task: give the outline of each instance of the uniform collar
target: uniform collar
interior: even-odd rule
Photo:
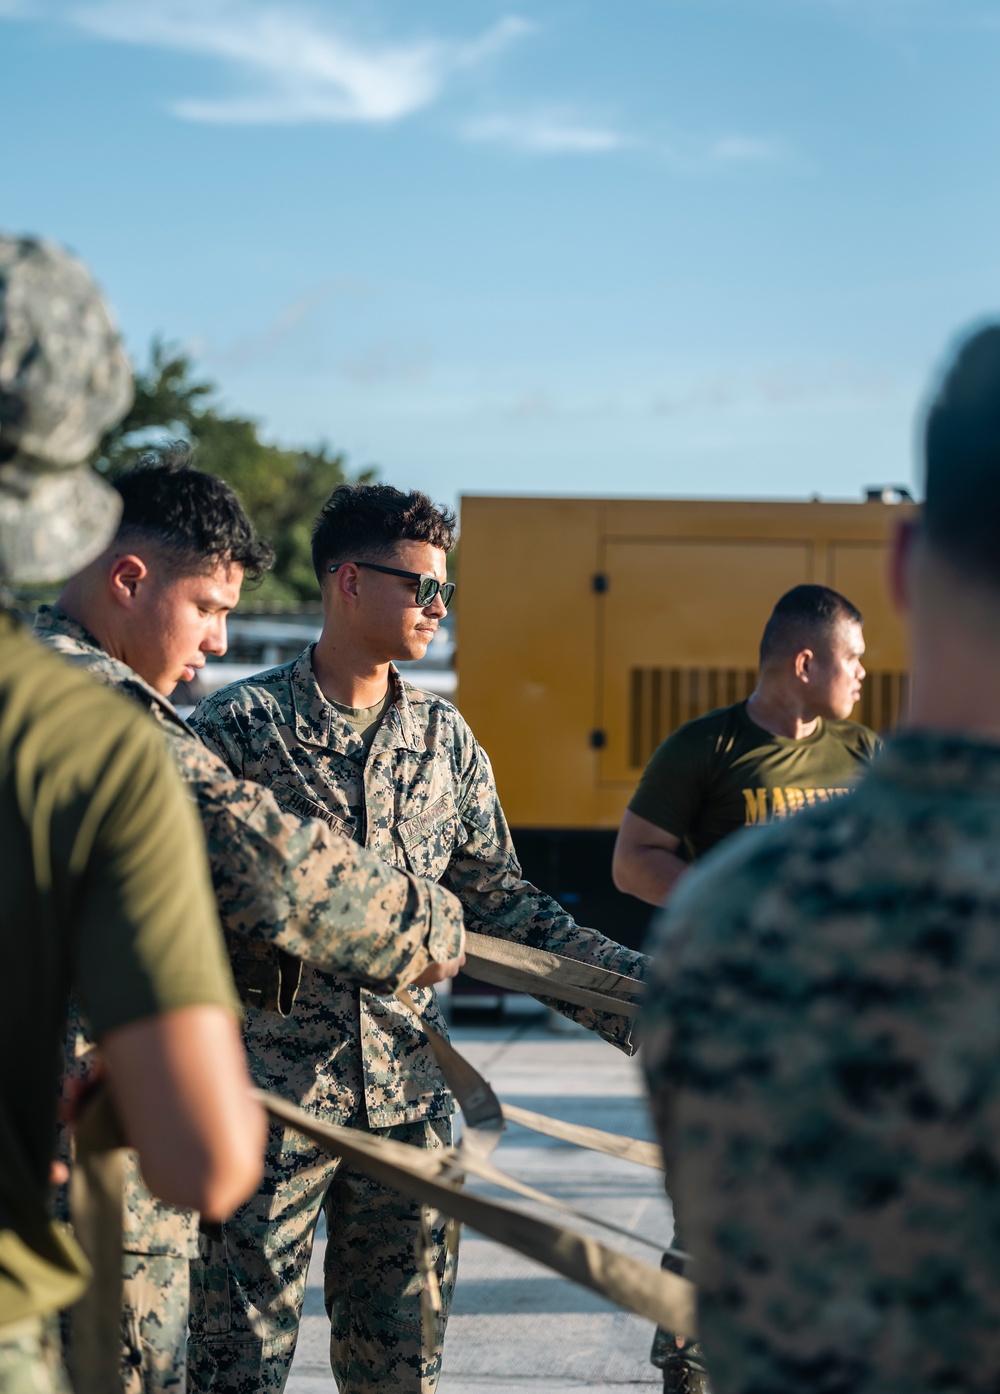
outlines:
[[[149,706],[155,706],[168,721],[181,727],[191,735],[196,735],[179,714],[171,702],[126,664],[112,657],[86,628],[56,605],[43,604],[39,607],[34,624],[34,635],[44,639],[55,637],[60,641],[52,645],[53,649],[67,657],[86,661],[87,666],[103,673],[113,685],[128,688]]]
[[[41,604],[34,619],[34,632],[41,636],[57,635],[70,640],[82,651],[89,651],[111,663],[117,663],[103,648],[95,637],[81,624],[70,616],[57,605]],[[133,669],[126,670],[134,676]],[[127,666],[120,664],[123,669]]]
[[[322,692],[316,679],[312,663],[314,644],[310,644],[291,665],[291,692],[294,709],[294,726],[296,738],[304,744],[336,748],[349,754],[364,753],[364,748],[355,731]],[[374,747],[400,748],[419,751],[423,748],[407,692],[407,687],[394,666],[390,664],[389,679],[393,692],[393,704],[386,713],[375,739]]]

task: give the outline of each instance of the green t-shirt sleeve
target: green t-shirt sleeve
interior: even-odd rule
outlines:
[[[707,785],[706,734],[698,730],[696,723],[689,723],[672,733],[655,751],[644,771],[639,784],[628,806],[630,811],[681,840],[688,834],[703,804]]]
[[[97,1036],[145,1017],[186,1006],[211,1003],[239,1011],[219,926],[199,823],[159,732],[143,718],[130,718],[120,740],[99,774],[83,819],[77,822],[69,856],[81,862],[76,943],[76,975],[89,1019]],[[71,824],[79,810],[65,810]]]

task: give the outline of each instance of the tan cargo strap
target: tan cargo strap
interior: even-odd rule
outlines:
[[[426,1034],[429,1045],[449,1087],[456,1097],[462,1110],[465,1127],[460,1150],[463,1157],[474,1155],[485,1160],[497,1146],[504,1129],[503,1109],[488,1081],[441,1035],[426,1023],[407,988],[399,988],[395,995],[412,1013]]]
[[[490,1165],[488,1159],[500,1140],[506,1116],[534,1130],[627,1160],[642,1160],[642,1164],[663,1170],[660,1148],[637,1140],[571,1124],[501,1104],[488,1082],[452,1045],[426,1022],[405,987],[394,994],[419,1020],[446,1081],[460,1104],[464,1125],[460,1146],[449,1150],[456,1163],[450,1178],[458,1181],[463,1170],[526,1198],[543,1204],[579,1220],[596,1225],[662,1252],[662,1243],[634,1234],[621,1226],[578,1209],[527,1184]]]
[[[607,1132],[587,1126],[573,1124],[512,1105],[502,1104],[503,1119],[533,1131],[592,1150],[661,1171],[665,1170],[662,1151],[657,1144]]]
[[[569,1143],[661,1171],[665,1170],[662,1152],[657,1144],[549,1117],[513,1105],[501,1104],[488,1082],[452,1045],[426,1022],[406,988],[397,990],[396,996],[418,1018],[447,1083],[459,1102],[467,1130],[462,1145],[483,1157],[489,1156],[498,1144],[506,1120],[526,1128]],[[559,985],[553,996],[562,991]]]
[[[449,1150],[444,1154],[454,1157],[456,1164],[454,1173],[449,1179],[460,1180],[463,1170],[524,1198],[544,1205],[576,1220],[596,1226],[650,1248],[660,1254],[664,1252],[663,1242],[638,1234],[613,1222],[574,1207],[509,1175],[489,1162],[463,1153],[461,1147]],[[687,1256],[679,1251],[671,1250],[679,1259],[686,1260]]]
[[[639,980],[556,954],[467,930],[464,972],[474,978],[488,983],[591,1008],[612,1015],[635,1018],[645,985]]]
[[[122,1229],[125,1157],[122,1133],[107,1088],[98,1088],[80,1111],[74,1127],[74,1156],[70,1181],[70,1209],[75,1236],[93,1268],[93,1277],[83,1297],[71,1309],[70,1371],[75,1394],[121,1394],[122,1328],[123,1293],[122,1280]]]
[[[360,1172],[458,1220],[623,1307],[688,1339],[695,1335],[694,1285],[684,1278],[620,1253],[585,1235],[534,1217],[511,1206],[467,1193],[447,1177],[452,1161],[448,1154],[429,1151],[321,1121],[275,1095],[256,1090],[253,1094],[275,1119],[305,1135],[333,1155],[342,1157]]]

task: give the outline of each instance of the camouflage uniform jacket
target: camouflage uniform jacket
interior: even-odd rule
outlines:
[[[84,628],[56,607],[42,606],[36,619],[35,634],[64,657],[140,702],[160,725],[200,810],[215,890],[237,983],[248,1010],[256,1004],[268,1009],[260,1014],[268,1018],[290,1010],[305,960],[354,974],[386,993],[417,974],[430,961],[444,961],[458,953],[462,921],[460,906],[444,888],[396,872],[321,821],[282,811],[266,788],[237,779],[223,761],[206,748],[169,702],[125,664],[112,658]],[[128,1174],[123,1248],[132,1253],[194,1255],[198,1217],[159,1203],[145,1189],[132,1162]],[[67,1040],[69,1076],[84,1074],[91,1042],[80,1014],[72,1010]]]
[[[578,924],[553,900],[523,880],[487,758],[453,704],[408,685],[391,669],[394,697],[367,756],[359,736],[318,688],[311,664],[312,646],[294,661],[224,689],[201,702],[191,718],[196,730],[240,776],[266,783],[283,807],[323,818],[395,867],[442,883],[458,896],[469,928],[643,977],[644,957]],[[393,998],[379,998],[344,979],[310,967],[304,973],[293,1019],[246,1023],[250,1058],[280,1091],[297,1092],[304,1102],[335,1119],[349,1120],[361,1111],[372,1128],[442,1116],[455,1107],[421,1030],[405,1007]],[[630,1023],[622,1017],[598,1017],[590,1010],[569,1007],[566,1013],[623,1048],[630,1049]],[[440,1033],[446,1030],[432,990],[419,993],[421,1011]]]
[[[388,870],[383,862],[305,810],[281,809],[269,791],[239,778],[204,745],[167,700],[125,664],[110,657],[94,638],[57,607],[41,606],[34,628],[39,638],[100,681],[120,689],[143,704],[164,730],[182,776],[195,798],[203,824],[217,900],[238,986],[245,1003],[288,1012],[299,982],[301,960],[358,977],[376,991],[389,992],[419,974],[430,961],[443,961],[457,954],[461,933],[461,907],[445,890],[429,882]]]
[[[896,738],[850,798],[801,814],[792,824],[734,839],[693,871],[657,924],[659,950],[646,1010],[644,1051],[653,1105],[700,1290],[701,1332],[715,1394],[822,1390],[829,1394],[972,1394],[1000,1389],[1000,746],[916,733]]]

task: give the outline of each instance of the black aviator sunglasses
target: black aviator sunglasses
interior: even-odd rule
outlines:
[[[416,605],[421,608],[428,607],[439,593],[444,606],[447,610],[456,588],[455,583],[450,582],[440,583],[434,576],[421,574],[371,563],[359,562],[345,562],[329,566],[328,571],[334,574],[342,565],[351,564],[386,574],[402,577],[416,582]]]

